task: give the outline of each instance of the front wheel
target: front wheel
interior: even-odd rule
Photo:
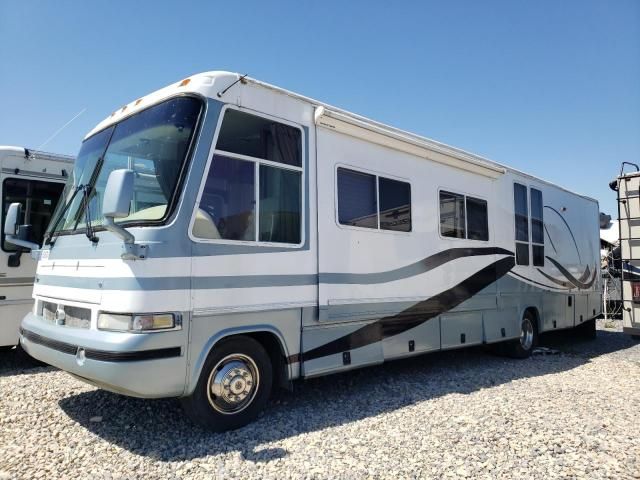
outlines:
[[[188,416],[195,422],[206,428],[219,432],[239,428],[249,423],[257,417],[266,404],[271,392],[273,377],[271,361],[263,346],[251,337],[240,336],[222,340],[211,352],[205,363],[194,392],[181,401]]]
[[[518,358],[522,359],[527,358],[532,354],[533,350],[537,344],[538,338],[538,333],[535,318],[528,310],[523,316],[521,323],[521,330],[519,339],[508,344],[506,353],[513,358]]]

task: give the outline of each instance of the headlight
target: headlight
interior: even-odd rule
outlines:
[[[123,314],[101,313],[98,317],[98,329],[119,331],[142,332],[164,330],[179,328],[180,326],[179,316],[175,314],[171,313],[141,314],[129,315]]]

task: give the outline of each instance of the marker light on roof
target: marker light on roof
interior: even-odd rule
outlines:
[[[137,100],[136,99],[135,106],[136,106],[141,103],[143,99],[141,98]]]
[[[188,79],[184,79],[179,85],[179,87],[181,87],[185,86],[189,84],[191,80],[190,78],[186,78]]]

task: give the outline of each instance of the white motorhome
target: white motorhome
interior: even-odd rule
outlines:
[[[34,291],[35,306],[22,322],[21,343],[31,355],[105,389],[137,397],[181,397],[189,416],[217,431],[244,425],[257,415],[275,385],[433,351],[483,344],[502,344],[506,352],[518,357],[528,357],[540,332],[579,326],[592,335],[602,303],[599,274],[599,209],[595,200],[450,146],[405,132],[253,79],[226,72],[197,74],[119,108],[87,135],[78,156],[73,175],[43,244]]]
[[[19,223],[31,225],[22,231],[23,240],[41,244],[50,219],[71,169],[74,158],[67,156],[30,150],[20,147],[0,146],[0,193],[2,200],[2,223],[11,203],[21,203],[23,213]],[[27,312],[33,309],[32,291],[36,269],[36,263],[25,249],[8,241],[3,234],[0,251],[0,349],[9,349],[18,344],[20,323]]]

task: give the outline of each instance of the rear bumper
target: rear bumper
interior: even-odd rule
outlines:
[[[110,391],[131,396],[146,398],[156,398],[178,396],[184,393],[186,373],[185,331],[139,334],[109,332],[56,326],[29,312],[23,320],[20,332],[20,344],[33,357],[70,373],[89,383]]]

